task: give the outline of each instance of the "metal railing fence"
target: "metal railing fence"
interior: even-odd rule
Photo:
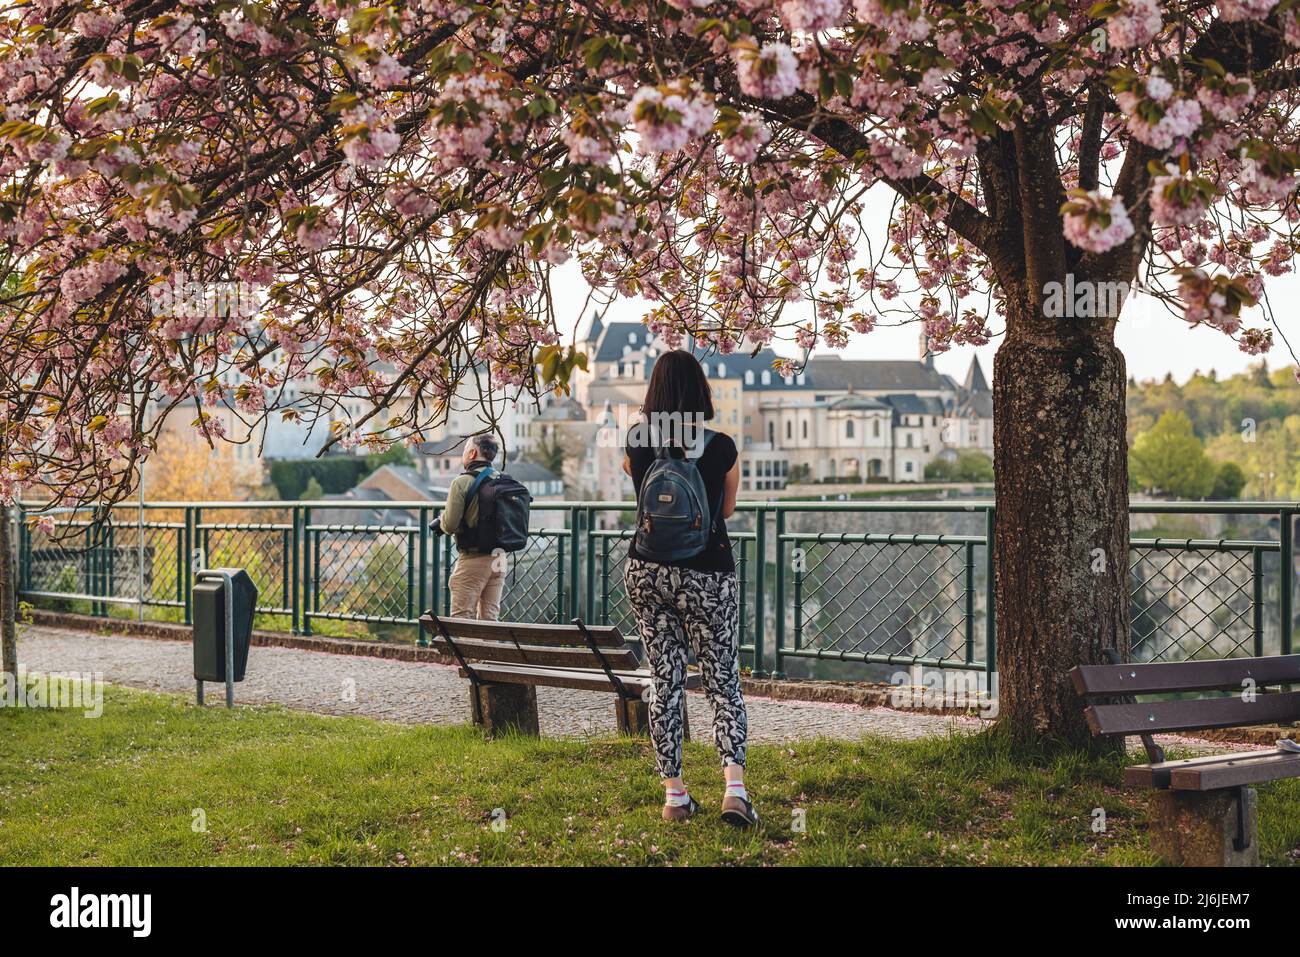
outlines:
[[[245,567],[259,588],[260,625],[309,635],[349,621],[375,629],[410,628],[418,641],[418,617],[427,608],[450,609],[448,581],[456,560],[455,540],[429,531],[442,506],[425,502],[374,502],[387,525],[356,520],[371,504],[348,501],[148,503],[113,508],[106,523],[91,524],[89,510],[58,510],[48,531],[26,521],[27,505],[17,509],[19,596],[26,601],[98,615],[161,618],[190,623],[195,570],[226,565]],[[873,667],[936,667],[993,673],[997,657],[991,549],[994,505],[986,502],[785,502],[741,502],[729,524],[741,587],[741,649],[746,663],[761,674],[859,678]],[[1294,624],[1294,522],[1300,503],[1134,503],[1130,558],[1134,656],[1147,661],[1291,652]],[[522,621],[585,621],[616,625],[634,639],[636,630],[622,580],[631,534],[631,502],[535,502],[535,529],[525,550],[511,556],[501,618]]]

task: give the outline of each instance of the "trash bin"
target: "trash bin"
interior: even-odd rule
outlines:
[[[223,572],[231,574],[234,593],[233,598],[234,681],[242,681],[245,673],[258,590],[244,568],[206,569],[193,587],[193,650],[194,678],[199,681],[226,682],[225,644],[226,640],[226,610],[225,581],[215,576]]]

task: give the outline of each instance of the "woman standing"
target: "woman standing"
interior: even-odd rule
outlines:
[[[678,821],[690,818],[699,808],[682,779],[683,712],[689,644],[695,645],[703,685],[714,711],[714,740],[722,761],[726,787],[721,808],[724,821],[746,828],[759,822],[743,783],[748,722],[740,687],[738,648],[738,587],[735,564],[724,520],[734,512],[739,481],[739,457],[734,441],[726,434],[704,429],[703,423],[715,416],[709,384],[700,363],[689,352],[673,351],[660,355],[651,374],[640,422],[629,431],[624,467],[633,480],[638,496],[638,526],[626,564],[625,585],[654,678],[654,695],[648,710],[659,772],[666,789],[663,820]],[[698,518],[681,524],[684,547],[663,546],[672,516],[660,515],[684,503],[698,510]],[[669,481],[661,478],[667,457],[679,460],[667,468],[677,472]],[[643,486],[654,486],[656,502],[642,502]],[[677,505],[670,501],[674,488],[682,492]],[[701,479],[704,502],[691,489],[699,490]],[[686,557],[669,557],[681,552],[693,552]],[[697,476],[682,462],[693,464]]]

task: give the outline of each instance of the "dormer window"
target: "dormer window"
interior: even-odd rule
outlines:
[[[753,370],[746,370],[744,374],[744,383],[747,385],[753,385],[755,381]]]
[[[636,344],[638,340],[637,337],[637,333],[631,332],[628,336],[628,342],[632,344]]]
[[[763,370],[761,374],[761,383],[764,385],[771,385],[771,372],[768,370]]]
[[[717,376],[720,378],[725,378],[726,374],[726,370],[725,363],[719,363],[717,370]],[[706,367],[706,375],[707,373],[707,365]]]

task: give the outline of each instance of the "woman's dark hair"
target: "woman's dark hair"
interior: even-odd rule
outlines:
[[[641,411],[646,415],[673,413],[693,415],[708,421],[715,416],[710,385],[699,361],[689,352],[681,350],[666,351],[657,359],[651,374]]]

